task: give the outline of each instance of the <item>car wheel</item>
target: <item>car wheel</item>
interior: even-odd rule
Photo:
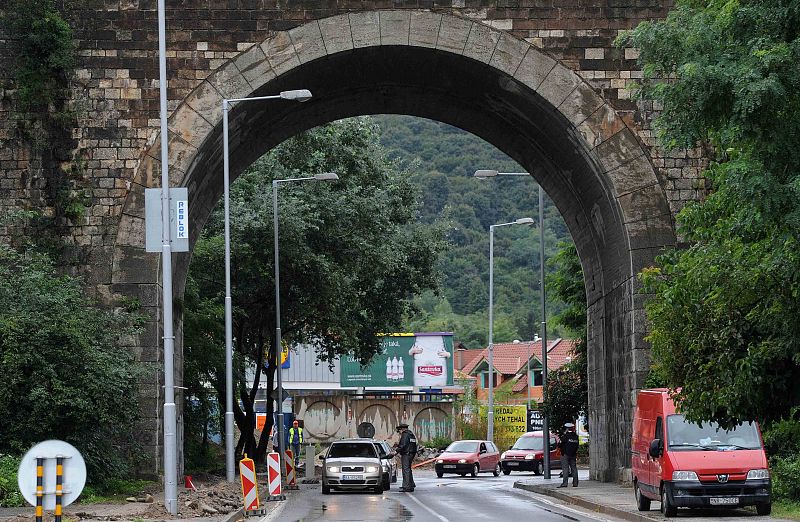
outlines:
[[[507,468],[503,468],[503,474],[506,475],[510,475],[511,471],[511,470]]]
[[[651,507],[651,500],[643,495],[638,485],[638,482],[634,482],[634,492],[638,511],[649,511]]]
[[[387,476],[385,480],[383,482],[382,487],[383,491],[389,491],[391,487],[391,481],[389,477]]]
[[[493,471],[493,476],[497,477],[498,476],[500,475],[501,468],[499,463],[497,463]]]
[[[756,508],[757,514],[762,516],[766,516],[771,514],[771,502],[769,503],[762,503],[756,504]]]
[[[329,486],[323,483],[322,486],[322,493],[328,495],[326,494],[330,494],[331,491]]]
[[[443,476],[443,472],[439,471],[437,471],[436,474],[438,478],[442,478]]]
[[[542,460],[540,460],[536,462],[534,471],[535,475],[543,475],[543,470],[544,466]]]
[[[377,486],[373,489],[374,493],[381,494],[382,494],[384,490],[384,486],[382,482],[381,484]]]
[[[477,476],[480,471],[480,467],[478,463],[475,463],[473,467],[471,473],[470,472],[471,477],[477,477]]]
[[[661,496],[661,513],[666,517],[675,517],[677,514],[677,507],[672,504],[669,499],[667,492],[666,487],[662,487]]]

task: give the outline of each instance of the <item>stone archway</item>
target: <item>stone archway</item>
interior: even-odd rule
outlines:
[[[172,184],[189,187],[192,244],[222,193],[221,99],[272,94],[286,89],[309,88],[315,99],[301,105],[285,102],[239,104],[231,114],[231,172],[233,178],[270,148],[298,132],[341,118],[363,114],[398,113],[425,117],[458,126],[487,140],[521,164],[542,185],[563,216],[578,249],[586,278],[589,344],[590,422],[593,479],[616,480],[619,469],[628,466],[632,394],[644,381],[648,367],[645,318],[635,276],[665,246],[676,243],[672,220],[664,191],[636,134],[603,98],[569,68],[528,43],[482,23],[457,16],[426,11],[392,10],[346,14],[315,21],[276,35],[238,54],[205,79],[170,116],[170,164]],[[142,253],[143,188],[158,186],[159,153],[157,140],[140,162],[134,186],[126,201],[114,252],[114,291],[158,295],[158,256]],[[190,257],[175,260],[176,296],[182,294]],[[154,323],[140,339],[140,348],[151,353],[158,344],[158,325]]]

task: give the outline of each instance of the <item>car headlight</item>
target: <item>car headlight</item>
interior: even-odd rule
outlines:
[[[747,476],[747,480],[754,479],[769,479],[769,469],[753,469],[748,472]]]
[[[693,481],[697,481],[699,480],[696,472],[692,471],[674,471],[672,475],[672,481],[685,481],[689,480]]]
[[[339,471],[339,467],[335,466],[331,466],[326,469],[331,473],[338,473]]]
[[[444,460],[443,462],[443,459],[440,459],[436,460],[436,463],[439,464],[443,464]]]
[[[466,459],[460,459],[459,458],[458,463],[463,464],[467,462]]]
[[[501,455],[501,460],[505,460],[506,454],[506,452],[503,452]]]
[[[530,454],[525,456],[525,460],[533,460],[535,457],[535,455],[532,455]]]
[[[374,473],[378,471],[378,467],[376,466],[367,466],[366,468],[366,472],[369,473]]]

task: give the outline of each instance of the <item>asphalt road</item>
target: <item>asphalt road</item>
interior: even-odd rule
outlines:
[[[575,522],[612,520],[608,517],[602,517],[559,504],[555,501],[526,492],[513,489],[513,483],[527,474],[494,477],[490,474],[482,474],[475,478],[444,475],[440,480],[432,471],[415,471],[416,491],[410,494],[398,492],[399,483],[393,484],[391,490],[382,494],[354,492],[336,492],[323,496],[319,485],[306,485],[269,516],[264,518],[261,522],[288,521],[300,521],[304,522],[328,520],[349,521],[449,521],[454,522],[486,520],[498,521],[529,520],[535,517],[536,522]]]

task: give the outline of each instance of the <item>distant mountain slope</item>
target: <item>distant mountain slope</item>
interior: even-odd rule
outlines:
[[[422,192],[424,201],[420,220],[431,223],[444,219],[449,226],[449,238],[453,246],[440,262],[440,269],[443,274],[443,296],[428,295],[419,300],[421,312],[409,320],[409,327],[416,330],[454,330],[457,339],[470,346],[485,345],[488,334],[489,225],[513,221],[522,217],[531,217],[538,222],[538,186],[533,179],[519,177],[482,180],[472,177],[476,169],[494,169],[507,172],[521,172],[522,168],[502,152],[476,136],[446,124],[411,116],[381,115],[372,117],[381,129],[381,141],[391,155],[408,168]],[[540,329],[538,223],[532,226],[516,225],[495,230],[495,281],[495,342],[506,342],[515,339],[531,339]],[[546,254],[553,255],[558,241],[571,241],[563,219],[550,201],[546,198],[545,211]],[[560,304],[549,303],[548,316],[558,311]]]

